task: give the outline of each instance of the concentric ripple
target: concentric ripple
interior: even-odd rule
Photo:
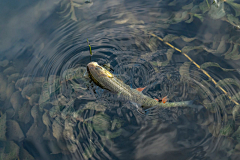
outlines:
[[[41,34],[32,47],[26,51],[28,58],[24,57],[25,49],[19,57],[10,62],[2,60],[0,64],[0,99],[2,104],[0,119],[0,124],[7,124],[6,135],[0,135],[0,140],[4,142],[0,147],[19,145],[21,154],[28,152],[33,157],[37,159],[155,159],[207,159],[234,158],[234,154],[238,153],[239,134],[239,104],[240,96],[239,73],[229,64],[238,58],[236,52],[236,43],[229,42],[226,34],[231,28],[215,34],[216,30],[211,25],[204,31],[198,31],[203,26],[208,26],[209,19],[203,21],[197,11],[193,13],[181,10],[192,6],[199,2],[190,3],[187,7],[180,6],[189,1],[178,2],[146,1],[100,1],[62,0],[54,10],[50,17],[43,21],[37,29]],[[192,101],[193,105],[188,107],[160,108],[151,108],[144,115],[138,111],[138,104],[119,99],[117,95],[103,89],[92,82],[87,73],[86,66],[90,61],[95,61],[102,66],[106,66],[118,78],[133,89],[147,87],[141,92],[154,99],[160,99],[167,96],[169,102]],[[190,62],[183,54],[179,53],[175,47],[178,47],[191,58],[194,63]],[[93,55],[91,57],[87,40],[89,41]],[[153,37],[149,32],[158,35]],[[207,35],[209,31],[213,31],[211,35]],[[180,5],[174,8],[175,3]],[[8,90],[5,94],[2,90]],[[5,142],[6,138],[11,142]]]

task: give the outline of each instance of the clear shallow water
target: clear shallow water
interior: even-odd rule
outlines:
[[[77,1],[63,0],[65,1],[1,1],[0,39],[1,65],[0,72],[1,118],[0,151],[2,159],[237,159],[239,152],[239,125],[238,108],[235,102],[239,104],[239,77],[238,14],[237,9],[240,2],[234,1],[221,2],[219,8],[212,5],[208,7],[206,1],[183,1],[176,3],[172,1]],[[147,115],[140,114],[132,103],[120,100],[115,95],[96,86],[83,78],[86,66],[91,61],[95,61],[102,65],[110,63],[113,72],[125,83],[134,88],[146,87],[143,93],[153,98],[168,96],[171,103],[186,100],[194,100],[195,104],[202,105],[204,108],[184,108],[156,109]],[[188,54],[193,61],[200,65],[217,83],[217,85],[183,55],[150,34],[151,32]],[[90,60],[87,38],[91,44],[93,55]],[[224,92],[225,90],[234,102],[230,101]]]

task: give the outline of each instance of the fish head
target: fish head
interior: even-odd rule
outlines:
[[[94,76],[95,79],[96,77],[97,76],[104,77],[113,78],[113,74],[111,73],[103,67],[101,66],[96,62],[91,62],[87,65],[87,69],[90,74],[90,75]]]
[[[87,66],[87,68],[88,74],[91,79],[94,83],[102,88],[107,89],[109,90],[106,84],[110,79],[114,77],[115,76],[103,67],[97,64],[99,63],[95,62],[90,62]]]

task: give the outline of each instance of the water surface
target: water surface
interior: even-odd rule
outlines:
[[[43,0],[29,1],[1,0],[0,5],[0,93],[1,112],[0,123],[1,130],[0,137],[0,147],[1,159],[42,159],[46,160],[60,159],[64,160],[71,159],[182,159],[237,159],[240,150],[239,121],[239,63],[239,14],[240,2],[228,0],[214,4],[209,0],[184,1],[136,0],[127,1],[123,0],[61,0],[49,1]],[[195,104],[201,106],[196,108],[186,107],[180,107],[165,109],[161,108],[153,109],[146,115],[139,113],[135,105],[128,101],[120,100],[117,96],[97,86],[85,78],[86,66],[90,61],[96,61],[101,65],[110,64],[110,71],[125,83],[134,89],[145,87],[143,94],[153,98],[161,98],[168,96],[170,102],[188,101],[193,100]],[[93,55],[90,56],[87,38],[90,43]]]

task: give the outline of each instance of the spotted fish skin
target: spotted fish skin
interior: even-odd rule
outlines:
[[[96,62],[90,62],[87,66],[87,70],[90,78],[91,78],[94,83],[104,89],[108,90],[113,93],[117,94],[119,96],[124,98],[125,99],[138,104],[145,110],[154,107],[160,107],[164,108],[175,107],[193,107],[196,105],[192,105],[192,101],[172,102],[161,103],[152,98],[145,95],[141,92],[140,92],[135,89],[133,89],[129,86],[124,83],[107,70],[103,67],[102,67]]]

